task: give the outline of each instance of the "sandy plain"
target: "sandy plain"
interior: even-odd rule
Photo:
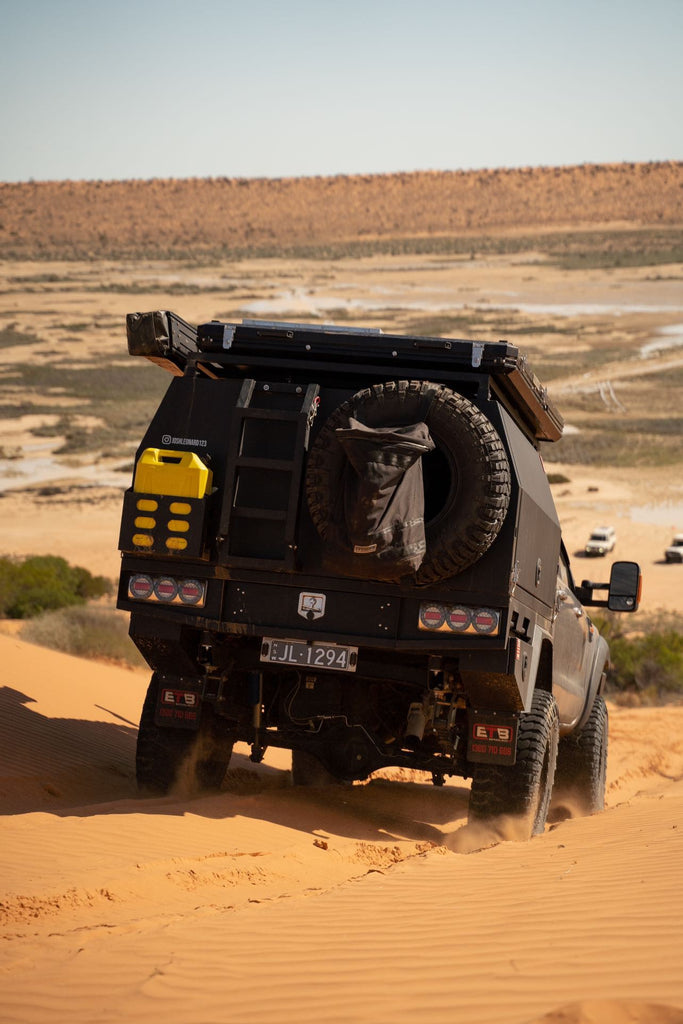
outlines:
[[[454,779],[440,792],[417,775],[398,771],[340,791],[297,791],[290,786],[287,757],[275,753],[258,767],[239,749],[221,794],[199,797],[182,789],[160,801],[136,796],[133,775],[136,726],[146,685],[146,674],[71,658],[0,634],[3,712],[0,721],[1,887],[0,1020],[9,1024],[163,1021],[169,1024],[422,1021],[426,1022],[611,1024],[683,1022],[681,831],[683,827],[683,708],[612,708],[607,810],[598,816],[555,823],[530,843],[503,842],[480,849],[465,824],[468,784]],[[680,265],[566,271],[534,252],[477,259],[387,256],[334,260],[253,260],[189,266],[160,262],[25,262],[0,265],[0,323],[15,332],[0,349],[0,400],[13,414],[2,419],[0,523],[2,553],[54,553],[114,577],[119,509],[140,430],[135,415],[118,440],[104,430],[123,394],[83,395],[68,373],[81,366],[96,384],[127,364],[123,323],[127,311],[170,307],[192,322],[248,316],[332,320],[405,330],[496,340],[507,335],[550,373],[549,392],[564,412],[571,439],[593,429],[637,452],[640,439],[627,425],[647,413],[648,431],[681,415],[669,388],[683,366],[683,274]],[[589,529],[606,521],[618,529],[616,556],[640,561],[644,575],[643,610],[683,609],[682,567],[663,563],[663,549],[683,523],[681,461],[654,465],[645,454],[617,466],[546,460],[548,469],[568,478],[553,487],[576,577],[608,573],[610,561],[579,558]],[[84,448],[57,454],[68,433],[80,430],[88,440]],[[165,374],[154,368],[160,382],[139,399],[143,410]]]

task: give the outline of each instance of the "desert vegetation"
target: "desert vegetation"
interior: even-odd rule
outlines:
[[[607,674],[607,694],[622,704],[650,704],[673,700],[679,703],[683,697],[683,617],[678,613],[662,611],[638,618],[636,631],[631,623],[613,615],[595,616],[596,624],[610,645],[610,663]]]
[[[100,576],[93,576],[87,568],[71,565],[62,557],[51,555],[41,555],[22,558],[0,556],[0,617],[22,619],[34,617],[43,611],[57,609],[72,605],[84,604],[87,600],[111,593],[111,582]]]
[[[128,635],[128,616],[116,610],[109,599],[114,591],[112,581],[102,576],[94,575],[84,567],[70,564],[65,558],[53,555],[30,556],[22,558],[0,555],[0,618],[24,620],[19,632],[21,638],[37,645],[82,657],[140,668],[144,662]]]
[[[240,179],[226,178],[0,184],[0,250],[3,259],[203,258],[288,257],[336,258],[376,254],[527,252],[538,247],[567,266],[654,264],[680,261],[683,217],[683,162],[536,168],[275,179]]]
[[[51,611],[46,611],[24,623],[19,634],[22,640],[79,657],[127,666],[132,668],[145,666],[145,662],[128,635],[128,615],[106,605],[90,604],[84,606],[64,607]]]

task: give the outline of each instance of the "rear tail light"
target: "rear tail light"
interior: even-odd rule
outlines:
[[[129,595],[136,599],[144,600],[153,597],[154,593],[154,582],[150,576],[139,574],[130,578],[129,586]]]
[[[437,630],[441,628],[445,621],[446,613],[443,606],[435,604],[424,604],[420,606],[419,616],[421,628],[432,630]]]
[[[495,632],[498,626],[499,617],[497,613],[488,609],[484,609],[476,611],[473,618],[474,627],[477,632],[488,635]]]
[[[154,591],[158,600],[167,603],[173,602],[178,592],[178,588],[175,580],[169,577],[161,577],[156,580],[154,586]]]
[[[500,612],[486,608],[470,608],[460,605],[445,605],[433,603],[422,603],[419,610],[419,629],[423,630],[473,635],[494,635],[498,633],[500,624]]]
[[[184,580],[179,583],[178,588],[178,594],[182,603],[193,605],[203,603],[204,595],[204,585],[197,580]]]
[[[128,587],[128,596],[135,600],[196,607],[203,607],[206,599],[206,583],[196,579],[184,579],[178,580],[168,576],[152,576],[145,574],[134,574],[129,578]]]
[[[472,621],[472,614],[470,610],[460,605],[449,610],[447,617],[447,622],[450,629],[456,632],[466,632]]]

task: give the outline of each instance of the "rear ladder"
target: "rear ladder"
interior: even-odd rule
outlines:
[[[228,454],[218,541],[218,563],[236,567],[293,570],[296,564],[296,532],[303,464],[311,427],[319,402],[319,386],[313,383],[306,385],[274,383],[244,379],[232,418],[233,436]]]

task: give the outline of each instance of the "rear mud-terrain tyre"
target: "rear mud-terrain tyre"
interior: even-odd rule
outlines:
[[[232,755],[235,737],[228,723],[215,713],[212,705],[203,705],[201,723],[188,763],[190,788],[204,791],[219,790],[225,777]]]
[[[139,727],[136,754],[136,778],[139,791],[151,795],[167,795],[179,780],[182,771],[187,770],[189,789],[207,790],[220,788],[231,757],[233,740],[224,723],[213,714],[213,709],[207,706],[202,709],[202,722],[198,731],[158,726],[154,721],[159,684],[158,677],[153,674],[143,706]]]
[[[348,427],[351,416],[370,427],[409,425],[418,422],[425,422],[437,448],[423,459],[425,510],[426,556],[415,578],[419,585],[431,584],[455,575],[474,563],[488,550],[500,531],[508,509],[511,491],[509,462],[502,441],[488,418],[467,399],[445,387],[428,382],[400,380],[383,383],[361,391],[339,406],[326,421],[311,447],[306,474],[306,489],[310,514],[320,535],[324,539],[344,467],[345,455],[336,435],[336,429]]]
[[[299,787],[315,787],[338,786],[345,783],[328,770],[317,757],[307,751],[292,750],[292,785]]]
[[[559,721],[555,700],[548,692],[536,690],[530,711],[520,715],[516,764],[499,766],[482,764],[474,766],[469,806],[468,823],[485,823],[495,827],[504,819],[511,819],[509,828],[502,826],[503,833],[522,839],[543,833],[551,801],[558,749]]]
[[[608,746],[608,712],[604,699],[597,695],[588,719],[582,729],[562,738],[559,745],[553,802],[554,809],[565,809],[569,814],[588,815],[603,811],[605,804],[606,774]]]

